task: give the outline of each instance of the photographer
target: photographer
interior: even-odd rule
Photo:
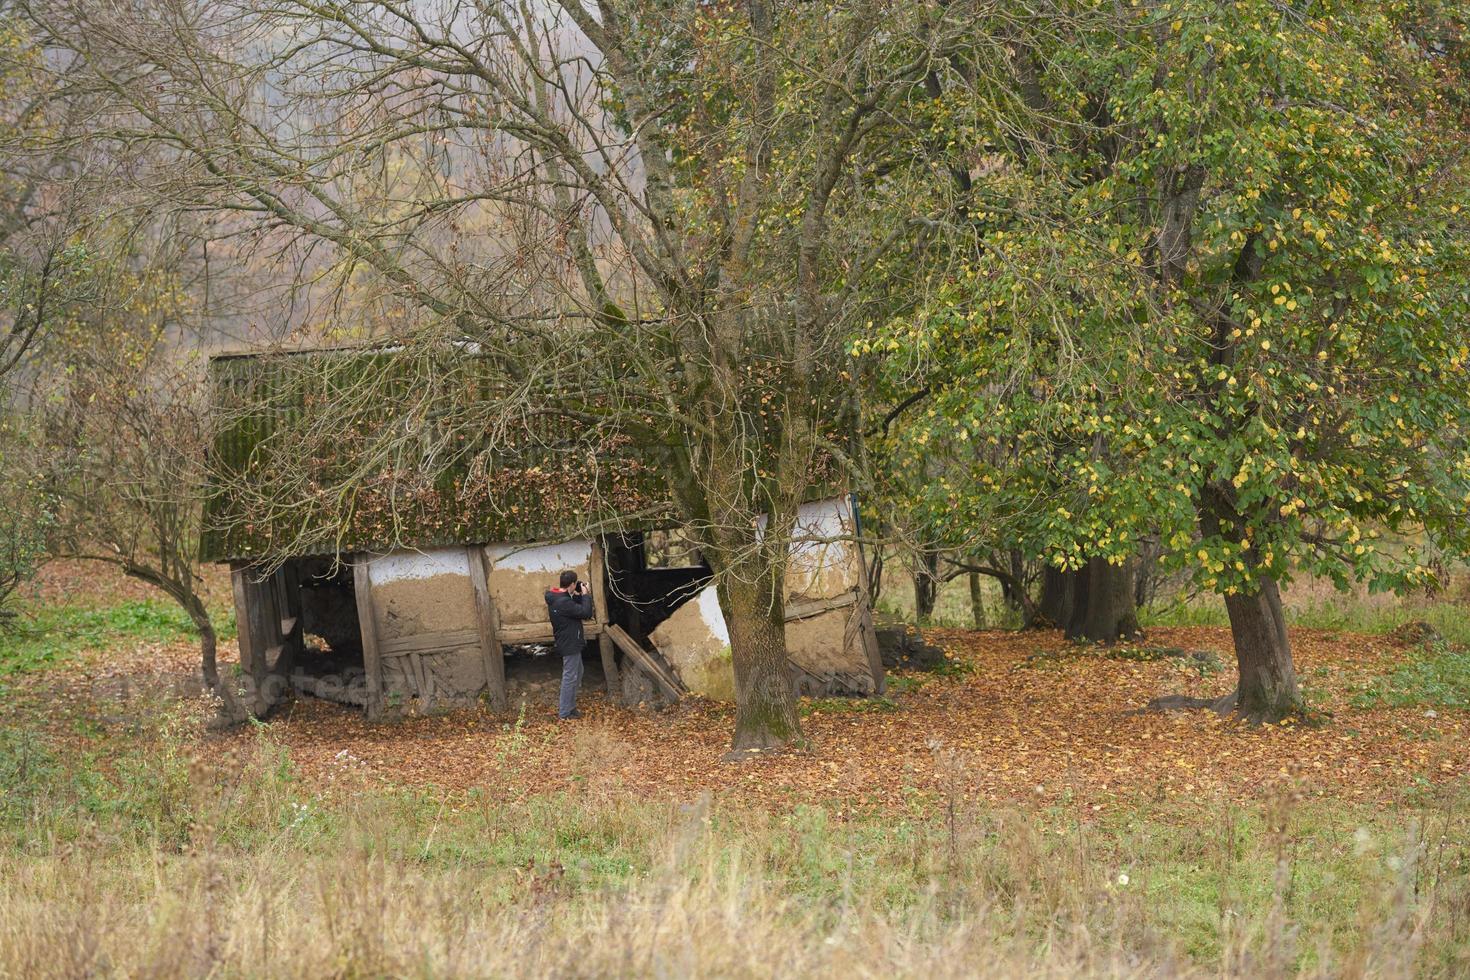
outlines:
[[[594,617],[593,601],[587,585],[579,581],[576,571],[567,570],[561,573],[559,587],[548,589],[545,595],[557,653],[561,656],[563,664],[558,713],[561,719],[582,717],[576,706],[576,699],[583,673],[583,654],[585,643],[583,622]]]

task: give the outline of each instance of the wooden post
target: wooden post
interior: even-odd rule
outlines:
[[[231,567],[231,576],[236,618],[238,644],[240,653],[240,667],[243,672],[251,673],[256,655],[257,643],[252,626],[251,594],[247,583],[248,567],[242,563],[233,563]]]
[[[487,556],[483,547],[473,546],[466,549],[474,593],[478,628],[487,684],[493,711],[501,714],[509,709],[504,672],[504,653],[500,638],[498,612],[488,587]]]
[[[595,619],[602,626],[598,636],[599,653],[605,676],[607,694],[610,701],[618,701],[621,683],[616,662],[614,642],[608,631],[609,623],[607,596],[606,592],[609,587],[610,577],[607,572],[602,540],[593,540],[589,561],[589,575],[592,579]]]
[[[853,534],[851,558],[855,559],[857,571],[857,608],[854,613],[858,624],[858,634],[864,649],[874,684],[874,693],[880,695],[886,692],[886,673],[884,669],[872,617],[871,600],[872,592],[857,518],[855,494],[849,500]]]
[[[283,651],[275,670],[284,677],[289,677],[297,661],[304,652],[304,629],[299,577],[299,569],[294,561],[288,561],[277,571],[277,584],[281,599],[280,606],[281,622],[279,627]]]
[[[259,579],[255,570],[247,568],[245,572],[246,593],[249,597],[252,656],[249,672],[254,684],[259,713],[266,709],[265,692],[266,679],[270,670],[270,651],[279,647],[280,629],[278,603],[273,581]]]
[[[355,595],[362,644],[366,687],[366,704],[368,717],[373,720],[381,718],[383,709],[382,666],[372,599],[368,555],[362,554],[353,560]]]

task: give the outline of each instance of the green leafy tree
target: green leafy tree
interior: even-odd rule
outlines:
[[[1189,569],[1196,587],[1223,595],[1234,635],[1239,674],[1236,692],[1214,704],[1253,721],[1282,719],[1301,704],[1277,585],[1300,572],[1382,589],[1420,587],[1433,577],[1422,549],[1470,547],[1470,492],[1467,253],[1463,10],[1451,4],[1335,2],[1302,7],[1263,1],[1130,3],[1058,44],[1022,50],[1068,149],[1040,159],[1005,148],[1001,180],[976,204],[972,260],[936,287],[923,308],[858,343],[912,374],[917,363],[931,376],[932,410],[907,420],[912,441],[943,428],[975,441],[1016,447],[1000,467],[983,455],[931,491],[955,509],[1007,515],[1024,541],[1061,569],[1078,569],[1089,559],[1124,562],[1141,536],[1158,533],[1172,563]]]

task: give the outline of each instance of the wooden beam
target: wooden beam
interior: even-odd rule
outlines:
[[[251,596],[247,581],[248,567],[242,563],[233,563],[231,569],[231,578],[236,617],[238,646],[240,653],[240,668],[245,673],[251,673],[255,656],[256,640],[252,629]]]
[[[605,624],[609,623],[607,596],[609,577],[607,573],[603,547],[601,540],[593,540],[589,562],[589,576],[592,580],[595,617],[596,623]],[[598,632],[598,642],[601,661],[605,677],[607,695],[610,701],[617,701],[621,685],[614,650],[614,641],[604,628]]]
[[[847,607],[855,604],[859,598],[856,589],[851,589],[835,597],[811,600],[800,600],[786,604],[785,621],[789,622],[813,617],[833,610]]]
[[[499,624],[497,629],[501,643],[512,645],[538,643],[551,643],[555,640],[550,622]],[[602,631],[601,626],[594,621],[587,621],[584,625],[584,635],[589,636],[600,636]]]
[[[488,587],[487,555],[483,547],[473,546],[466,549],[475,601],[479,641],[484,662],[487,687],[493,712],[502,713],[509,709],[504,672],[504,657],[497,608]]]
[[[854,555],[858,572],[858,597],[860,607],[856,614],[859,630],[873,680],[875,694],[883,694],[886,690],[886,674],[882,661],[872,617],[872,589],[860,533],[856,494],[850,494],[848,503],[852,522]]]
[[[609,626],[606,632],[623,652],[656,681],[665,694],[673,700],[677,700],[687,692],[682,683],[675,677],[652,655],[641,647],[619,626],[614,624]]]
[[[860,639],[865,653],[874,687],[874,693],[880,695],[886,692],[886,673],[883,665],[866,590],[859,595],[859,607],[854,614]]]
[[[380,639],[378,644],[380,656],[385,658],[405,656],[414,653],[440,652],[467,646],[479,647],[482,637],[479,628],[468,630],[460,630],[413,634],[408,636]]]
[[[362,643],[366,688],[366,704],[368,718],[375,720],[381,718],[383,709],[383,673],[372,598],[368,555],[362,554],[355,557],[353,562],[356,605]]]

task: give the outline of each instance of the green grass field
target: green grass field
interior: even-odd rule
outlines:
[[[828,805],[763,806],[751,794],[656,797],[624,789],[603,764],[621,754],[610,726],[571,735],[572,789],[545,790],[518,776],[555,731],[519,738],[519,720],[500,743],[492,780],[461,793],[390,783],[343,748],[326,774],[303,775],[270,723],[228,740],[201,735],[196,705],[161,701],[129,725],[52,725],[42,696],[4,714],[0,743],[0,976],[297,977],[583,976],[1264,977],[1456,977],[1470,974],[1470,782],[1407,775],[1393,805],[1269,790],[1247,799],[1141,794],[1120,806],[989,804],[965,794],[966,767],[1004,763],[994,755],[956,753],[900,807],[870,812]],[[1418,619],[1436,624],[1446,639],[1410,650],[1380,674],[1362,676],[1356,707],[1438,712],[1451,725],[1470,720],[1470,670],[1458,603],[1299,605],[1293,621],[1326,630],[1382,632]],[[128,599],[107,605],[31,609],[23,630],[0,639],[0,675],[34,685],[93,654],[189,640],[183,615],[160,601]],[[908,692],[957,684],[956,677],[899,675],[882,700],[808,702],[806,712],[881,727],[904,711]],[[1214,623],[1207,606],[1180,604],[1152,622]],[[964,622],[968,593],[947,589],[941,612]],[[1281,740],[1281,766],[1308,765]],[[424,742],[405,740],[403,752],[424,752]],[[755,767],[731,778],[759,780]]]

